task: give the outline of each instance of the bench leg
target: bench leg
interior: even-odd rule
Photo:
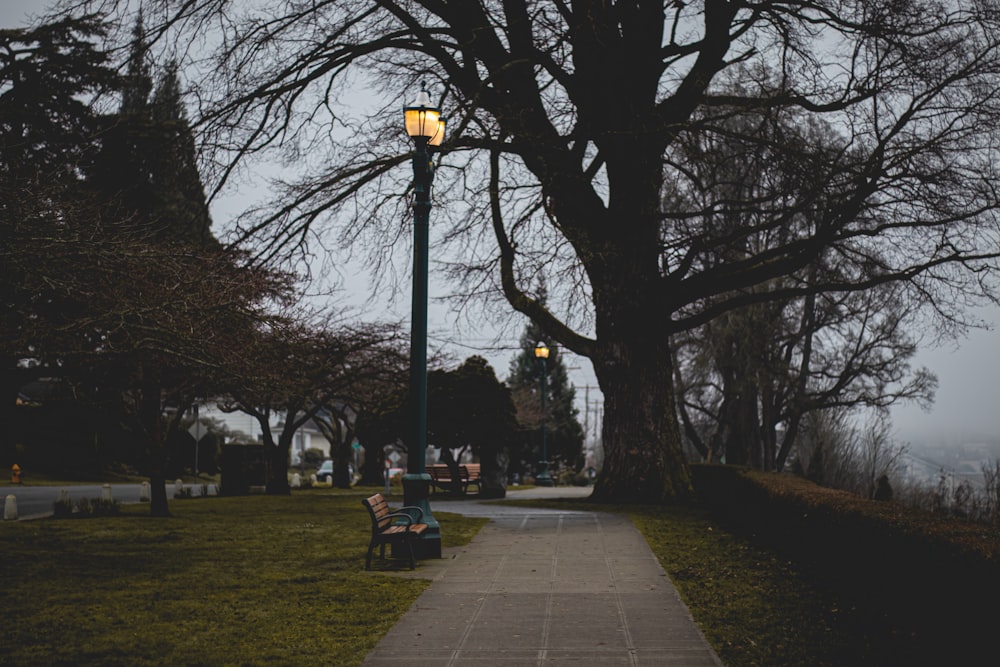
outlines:
[[[411,538],[408,535],[401,540],[407,549],[407,553],[411,570],[415,570],[415,552]],[[376,542],[372,541],[369,546],[366,556],[365,569],[370,571],[373,553],[376,546]],[[379,548],[379,558],[385,561],[385,551],[386,543],[382,542],[378,544]]]
[[[415,569],[415,555],[413,545],[413,538],[408,538],[404,540],[407,546],[409,555],[410,567],[411,571]]]

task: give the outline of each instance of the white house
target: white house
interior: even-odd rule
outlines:
[[[258,443],[262,441],[262,430],[257,418],[240,411],[228,412],[221,409],[218,403],[209,401],[198,405],[193,411],[192,418],[208,419],[222,423],[232,435],[231,440]],[[321,450],[325,458],[330,458],[330,443],[310,419],[295,434],[291,448],[291,465],[298,465],[306,450],[311,449]],[[270,425],[272,433],[276,438],[284,423],[277,415],[272,418]]]

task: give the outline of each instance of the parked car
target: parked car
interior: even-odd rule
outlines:
[[[325,482],[332,481],[333,473],[333,463],[332,459],[325,459],[323,462],[318,470],[317,469],[316,477],[319,482]]]
[[[324,482],[332,481],[333,473],[334,472],[332,459],[325,459],[321,465],[316,474],[317,481]],[[355,470],[353,464],[348,464],[348,469],[352,485],[355,481]]]

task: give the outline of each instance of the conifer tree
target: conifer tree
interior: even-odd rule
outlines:
[[[85,216],[80,173],[92,160],[100,125],[99,118],[84,101],[118,81],[105,52],[96,45],[106,35],[106,25],[95,16],[85,16],[61,20],[24,29],[0,29],[0,305],[0,334],[5,342],[0,357],[0,424],[0,463],[13,464],[16,424],[16,397],[20,387],[43,372],[41,364],[22,364],[28,352],[41,346],[35,331],[41,315],[65,315],[70,309],[52,287],[68,269],[51,250],[53,242],[69,240],[74,219]]]
[[[159,241],[212,249],[220,246],[211,232],[211,219],[198,168],[194,138],[183,103],[177,61],[169,61],[155,87],[141,15],[134,27],[119,111],[107,119],[108,127],[93,179],[101,193],[113,202],[113,219],[143,229]]]
[[[507,383],[514,398],[521,434],[516,451],[512,452],[511,469],[532,467],[541,458],[541,429],[544,416],[548,459],[553,462],[576,469],[581,467],[584,435],[574,403],[575,387],[569,382],[567,370],[559,347],[546,340],[541,328],[530,320],[520,339],[520,352],[512,359]],[[545,342],[550,349],[545,371],[546,391],[546,415],[541,414],[541,395],[542,370],[534,351],[538,342]]]
[[[101,148],[89,178],[97,197],[102,201],[104,218],[117,232],[163,250],[165,265],[196,255],[208,265],[221,269],[234,259],[214,252],[221,247],[211,233],[211,220],[198,169],[193,135],[184,111],[177,63],[169,63],[155,86],[141,13],[133,30],[118,112],[107,117]],[[165,396],[171,394],[189,404],[195,391],[169,391],[198,378],[196,369],[187,369],[171,354],[154,345],[154,349],[132,349],[122,360],[121,390],[134,395],[137,422],[147,438],[150,479],[154,492],[151,513],[166,514],[166,498],[160,492],[168,453],[163,445],[169,440],[165,431],[177,427],[176,419],[165,427],[162,419]],[[173,297],[182,311],[184,294],[179,288]],[[187,405],[175,405],[179,414]],[[162,332],[150,334],[155,339]]]
[[[158,147],[154,157],[152,176],[159,216],[164,228],[178,240],[207,248],[217,247],[218,243],[211,232],[211,219],[197,163],[195,141],[183,103],[177,61],[170,61],[167,66],[155,92],[151,105],[151,115]]]

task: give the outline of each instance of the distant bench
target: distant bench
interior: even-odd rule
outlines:
[[[427,471],[431,478],[431,484],[436,490],[451,491],[454,487],[454,481],[451,470],[447,464],[434,464],[426,466]],[[481,465],[476,463],[458,465],[460,489],[463,494],[467,493],[469,486],[475,484],[478,493],[480,491],[481,475]]]

